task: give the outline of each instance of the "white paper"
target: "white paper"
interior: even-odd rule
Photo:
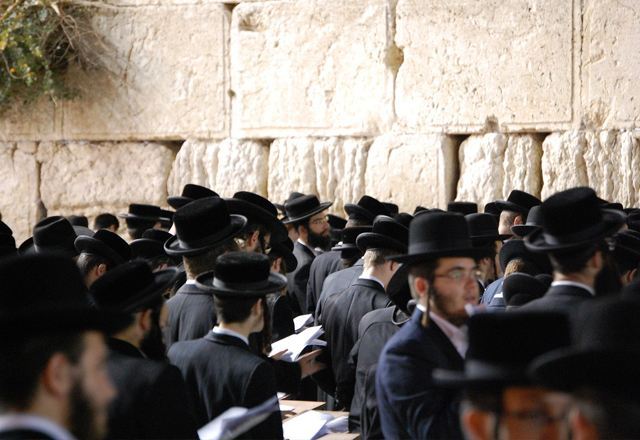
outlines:
[[[272,344],[272,349],[270,356],[280,352],[285,351],[284,355],[279,359],[289,362],[296,362],[305,348],[310,345],[315,345],[316,342],[323,342],[323,344],[316,344],[325,346],[327,344],[322,341],[316,341],[324,332],[321,326],[314,326],[306,329],[298,334],[291,335]]]
[[[307,411],[301,415],[291,418],[283,423],[283,434],[285,439],[290,440],[313,440],[331,433],[343,433],[348,432],[348,417],[344,416],[335,418],[329,414],[317,411]]]
[[[252,428],[266,420],[272,413],[279,410],[278,399],[274,396],[263,403],[250,409],[239,407],[231,407],[219,416],[198,430],[198,435],[201,440],[230,440],[246,432]]]
[[[294,411],[295,407],[293,406],[287,405],[283,405],[281,402],[279,406],[281,412],[289,412]]]
[[[293,319],[294,325],[295,333],[299,333],[306,326],[312,323],[313,323],[313,319],[312,314],[305,314],[307,315],[302,315],[298,316]]]

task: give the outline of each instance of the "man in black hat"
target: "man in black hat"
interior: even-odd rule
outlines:
[[[164,243],[174,236],[166,231],[155,229],[148,229],[143,234],[142,238],[133,241],[129,243],[132,259],[136,259],[145,261],[153,271],[160,270],[175,266],[182,260],[177,257],[172,258],[168,256],[164,249]]]
[[[108,271],[121,264],[127,261],[131,258],[131,250],[128,243],[116,234],[105,229],[94,232],[92,237],[83,235],[76,238],[74,245],[79,254],[77,261],[78,267],[84,279],[86,286],[90,287],[94,282]]]
[[[431,375],[434,368],[461,370],[467,346],[466,334],[462,328],[468,319],[468,308],[477,304],[479,297],[477,266],[475,260],[482,253],[472,245],[465,219],[460,213],[430,212],[415,217],[410,226],[408,254],[392,257],[394,261],[409,265],[409,283],[412,294],[419,304],[410,321],[391,338],[383,350],[376,372],[376,392],[384,438],[462,438],[456,411],[452,411],[454,399],[435,387]]]
[[[23,255],[53,253],[62,254],[70,258],[75,259],[78,254],[74,244],[77,235],[73,227],[66,218],[59,216],[51,216],[42,220],[35,225],[32,236],[20,245],[18,252]]]
[[[127,231],[132,240],[139,239],[145,230],[153,228],[161,228],[163,220],[170,220],[165,216],[163,216],[161,208],[159,206],[144,204],[129,204],[128,213],[120,214],[119,217],[124,218],[127,226]]]
[[[219,323],[204,338],[176,343],[169,349],[169,359],[181,370],[187,384],[189,394],[195,404],[197,421],[200,427],[231,407],[238,406],[248,408],[254,407],[276,396],[276,382],[273,370],[269,362],[251,351],[248,338],[251,333],[260,332],[264,324],[265,297],[268,293],[280,291],[286,284],[286,279],[279,274],[271,273],[269,259],[263,254],[235,252],[218,257],[215,274],[211,272],[198,277],[199,284],[213,294]],[[249,438],[282,438],[281,414],[277,411],[248,432]]]
[[[199,199],[211,197],[219,197],[218,194],[210,189],[203,186],[190,183],[184,184],[184,186],[180,196],[171,196],[167,198],[167,203],[176,210],[193,201]]]
[[[484,255],[476,261],[481,274],[478,281],[481,289],[481,294],[487,287],[487,286],[498,278],[500,272],[496,260],[497,253],[502,245],[502,240],[509,237],[498,233],[498,225],[493,215],[485,213],[473,213],[465,216],[468,226],[473,245],[479,249],[484,250]]]
[[[215,264],[217,257],[229,251],[237,250],[237,246],[233,239],[242,231],[247,222],[245,217],[229,213],[226,203],[223,199],[216,197],[197,199],[177,210],[174,219],[177,234],[165,243],[164,248],[168,255],[174,257],[182,257],[187,277],[187,281],[168,302],[169,312],[166,336],[167,344],[170,345],[177,341],[181,341],[200,338],[207,334],[216,323],[216,317],[211,294],[196,285],[195,280],[198,275],[215,269]]]
[[[625,286],[629,284],[638,277],[640,262],[640,233],[632,230],[627,230],[616,234],[613,238],[613,242],[614,248],[613,255],[620,277],[622,285]]]
[[[111,331],[122,324],[121,317],[98,311],[90,307],[82,279],[73,261],[63,255],[31,255],[3,259],[0,263],[0,331],[2,337],[0,344],[0,439],[41,439],[58,440],[103,438],[107,425],[107,407],[116,394],[106,369],[107,352],[102,331]]]
[[[101,229],[106,229],[112,232],[117,233],[120,226],[120,224],[117,217],[112,214],[108,213],[101,213],[95,217],[93,226],[93,230],[97,231]]]
[[[196,425],[189,407],[185,385],[178,369],[166,363],[146,359],[142,349],[150,338],[161,338],[162,319],[166,319],[166,305],[163,298],[164,291],[173,284],[178,273],[176,269],[167,269],[153,273],[145,262],[131,262],[123,264],[108,272],[91,286],[89,296],[99,310],[114,310],[130,315],[130,325],[112,334],[108,341],[109,351],[108,369],[118,393],[109,410],[109,439],[131,438],[142,439],[183,439],[196,437]]]
[[[592,188],[580,187],[560,192],[546,199],[541,206],[543,221],[542,229],[534,231],[525,238],[525,244],[530,251],[547,253],[553,267],[554,280],[549,290],[543,298],[528,303],[522,309],[531,310],[558,310],[569,312],[578,304],[596,296],[596,280],[605,265],[604,258],[610,247],[606,240],[616,233],[624,224],[624,217],[619,211],[601,210],[598,199]]]
[[[11,256],[15,256],[17,253],[17,249],[15,240],[13,236],[13,232],[10,227],[0,220],[0,258]]]
[[[512,190],[507,199],[493,202],[492,209],[500,210],[499,227],[499,233],[502,235],[511,235],[511,226],[525,224],[529,210],[533,207],[541,204],[540,199],[526,192],[519,190]]]

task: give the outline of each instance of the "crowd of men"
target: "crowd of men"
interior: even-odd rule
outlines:
[[[119,236],[120,222],[113,214],[99,215],[91,230],[85,216],[48,217],[35,224],[32,237],[17,246],[9,226],[0,223],[0,439],[197,439],[197,430],[232,407],[254,408],[281,393],[298,400],[324,401],[329,409],[349,411],[349,429],[366,439],[549,438],[565,439],[640,438],[640,375],[635,371],[640,352],[640,210],[600,199],[591,188],[581,187],[558,192],[543,201],[523,191],[513,190],[506,199],[488,203],[480,213],[476,202],[451,202],[445,210],[417,206],[412,214],[399,212],[397,205],[366,195],[344,206],[345,218],[327,213],[333,203],[294,191],[280,206],[255,193],[241,191],[226,199],[208,188],[187,183],[180,195],[167,198],[172,210],[135,203],[122,215],[128,237]],[[294,318],[308,313],[311,324],[323,326],[325,346],[312,345],[293,363],[271,344],[295,333]],[[282,417],[276,409],[261,422],[240,435],[244,438],[283,438]]]

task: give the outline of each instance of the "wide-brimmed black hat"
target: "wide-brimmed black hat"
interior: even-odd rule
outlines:
[[[504,243],[499,252],[499,263],[502,271],[504,272],[508,263],[515,259],[520,259],[530,264],[533,264],[538,271],[542,273],[551,273],[552,267],[547,254],[530,251],[526,246],[524,241],[519,239],[512,239],[505,242]]]
[[[206,291],[210,291],[217,296],[231,298],[246,298],[259,297],[273,292],[277,292],[286,286],[287,281],[285,277],[279,274],[271,272],[269,258],[265,255],[257,253],[239,252],[232,252],[220,256],[216,261],[216,270],[201,275],[196,278],[197,286]]]
[[[531,370],[537,382],[550,388],[565,391],[572,391],[583,388],[603,389],[607,392],[636,402],[640,402],[640,376],[637,371],[640,360],[640,349],[638,343],[640,339],[640,301],[608,297],[587,302],[581,306],[574,322],[574,334],[577,339],[573,346],[551,352],[539,357],[533,364]]]
[[[390,217],[386,216],[377,216],[373,223],[372,231],[359,234],[356,239],[356,244],[360,250],[364,252],[369,249],[388,249],[403,253],[407,251],[409,233],[409,229],[404,226]]]
[[[524,237],[534,231],[540,229],[543,225],[542,212],[541,205],[538,205],[531,208],[527,217],[525,224],[514,225],[510,227],[513,234],[519,237]]]
[[[161,210],[160,227],[166,230],[170,230],[173,224],[173,216],[176,212],[168,210],[162,209]]]
[[[640,261],[640,232],[632,230],[625,230],[613,236],[613,241],[614,247],[613,254],[616,261],[621,266],[637,268]]]
[[[341,238],[342,242],[330,249],[333,251],[356,251],[360,254],[360,250],[356,244],[356,240],[359,235],[365,233],[372,232],[373,228],[372,226],[352,226],[342,230]]]
[[[400,212],[392,216],[393,218],[404,226],[408,228],[409,228],[410,224],[414,217],[414,216],[408,213],[404,212]]]
[[[129,243],[131,251],[132,258],[153,259],[162,256],[167,256],[167,255],[164,249],[164,243],[174,236],[168,232],[157,229],[149,229],[143,232],[142,238],[134,240]]]
[[[12,230],[7,224],[0,220],[0,234],[14,235]]]
[[[478,207],[475,202],[459,201],[448,202],[447,209],[448,212],[456,212],[466,216],[467,215],[473,214],[478,212]]]
[[[498,224],[496,219],[493,215],[485,213],[473,213],[465,216],[469,230],[469,234],[472,240],[473,246],[482,246],[493,245],[495,241],[505,240],[511,236],[505,235],[498,234]]]
[[[375,218],[379,215],[385,215],[390,216],[391,214],[384,204],[371,196],[363,195],[356,204],[348,203],[344,205],[344,209],[350,219],[356,219],[366,221],[370,224],[372,224]]]
[[[523,312],[516,311],[508,313],[484,313],[472,315],[468,322],[469,347],[466,356],[464,371],[435,370],[433,374],[435,383],[444,387],[470,389],[498,389],[511,385],[526,385],[532,382],[526,371],[531,363],[539,356],[562,347],[568,347],[571,342],[570,326],[566,315],[556,312]]]
[[[305,195],[289,201],[285,203],[286,219],[282,222],[286,224],[297,222],[312,217],[312,216],[328,209],[332,204],[332,202],[324,202],[320,203],[318,199],[315,195]]]
[[[271,232],[271,240],[278,242],[281,241],[288,236],[287,230],[283,223],[277,218],[278,212],[276,207],[267,199],[255,193],[243,191],[235,193],[232,198],[225,200],[228,209],[231,214],[236,214],[246,217],[249,223],[257,223],[266,227]]]
[[[201,254],[213,248],[220,246],[239,234],[247,223],[246,217],[235,214],[230,214],[225,201],[217,196],[196,200],[177,210],[174,218],[176,235],[168,240],[164,246],[166,253],[171,256],[189,256]]]
[[[483,212],[487,213],[499,218],[501,213],[501,209],[496,205],[496,202],[490,202],[486,204],[485,204]]]
[[[494,202],[496,208],[502,211],[506,210],[516,212],[522,214],[525,218],[532,207],[539,205],[542,203],[540,199],[526,192],[519,190],[512,190],[507,199],[508,200],[499,200]],[[485,207],[485,213],[486,211],[486,205]]]
[[[82,277],[75,263],[65,254],[48,253],[7,257],[0,261],[0,332],[6,340],[42,333],[63,332],[77,332],[87,330],[96,330],[109,332],[121,329],[127,320],[119,314],[107,313],[96,310],[90,304]]]
[[[4,233],[0,233],[0,257],[15,255],[17,254],[17,249],[14,237],[12,235]]]
[[[88,219],[86,216],[82,215],[71,215],[67,217],[67,219],[72,225],[73,226],[81,226],[89,228],[88,227]]]
[[[579,187],[557,193],[547,199],[541,206],[543,221],[543,228],[526,236],[525,241],[527,248],[535,252],[562,251],[569,251],[582,248],[612,235],[619,230],[625,221],[624,215],[618,211],[604,210],[600,208],[596,194],[590,187]]]
[[[525,273],[516,272],[505,277],[502,288],[504,299],[507,306],[517,307],[525,304],[535,299],[541,298],[545,294],[550,285],[536,277]]]
[[[167,289],[173,285],[179,274],[179,269],[171,268],[153,272],[147,264],[141,261],[129,261],[107,272],[92,284],[89,290],[90,299],[99,310],[109,310],[127,313],[132,313],[151,304],[164,294]]]
[[[106,229],[100,229],[92,237],[84,236],[80,236],[75,239],[75,248],[80,253],[85,253],[97,255],[107,258],[115,265],[121,264],[127,261],[131,258],[131,250],[129,244],[118,235]]]
[[[399,213],[399,207],[397,204],[390,202],[381,202],[392,217]]]
[[[408,254],[390,257],[392,260],[408,264],[412,264],[423,261],[427,261],[443,257],[459,257],[480,258],[486,252],[473,246],[465,219],[461,214],[435,211],[417,215],[410,224]]]
[[[294,191],[289,194],[289,195],[287,199],[281,204],[277,203],[274,203],[274,205],[278,210],[284,218],[280,219],[283,220],[286,218],[286,214],[285,205],[292,200],[304,196],[306,194],[295,191]]]
[[[284,259],[286,265],[287,273],[294,271],[297,267],[297,259],[293,253],[294,245],[290,238],[286,237],[283,241],[277,242],[272,242],[268,255],[274,257],[280,257]]]
[[[127,220],[153,222],[159,222],[162,220],[167,220],[167,218],[163,217],[161,208],[159,206],[144,204],[130,204],[127,213],[122,213],[118,215],[118,216]]]
[[[402,263],[391,278],[385,290],[386,290],[387,295],[393,303],[406,313],[411,314],[408,310],[408,304],[412,297],[408,279],[408,277],[410,266]]]
[[[44,219],[37,223],[32,234],[34,235],[21,244],[18,250],[20,254],[43,253],[52,252],[66,255],[69,257],[74,257],[78,255],[74,245],[77,235],[73,227],[66,218],[59,216],[53,216]]]
[[[177,210],[179,208],[194,200],[211,197],[220,197],[217,193],[210,189],[199,185],[188,183],[183,188],[180,196],[171,196],[167,198],[167,203],[173,208]]]
[[[339,216],[332,214],[327,214],[327,218],[330,226],[332,230],[340,231],[344,229],[346,227],[347,221],[347,220]]]

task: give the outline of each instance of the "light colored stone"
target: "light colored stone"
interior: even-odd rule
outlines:
[[[455,141],[450,137],[442,135],[386,135],[376,139],[369,151],[365,176],[365,192],[383,201],[392,201],[400,206],[401,210],[411,212],[418,205],[443,208],[454,197],[457,173],[456,146]]]
[[[167,185],[169,195],[177,195],[181,194],[183,186],[188,183],[192,183],[210,188],[215,191],[218,162],[219,143],[211,141],[187,140],[181,147],[173,164]]]
[[[588,185],[588,179],[584,154],[587,147],[585,135],[584,131],[570,131],[562,133],[553,133],[545,138],[543,145],[542,167],[543,185],[541,193],[542,198],[544,199],[556,192],[577,186],[581,186]]]
[[[66,139],[96,140],[133,139],[184,139],[188,137],[222,138],[228,135],[228,91],[227,50],[229,13],[222,3],[200,3],[196,5],[160,5],[98,9],[93,19],[93,26],[105,43],[94,49],[104,55],[102,61],[106,69],[84,71],[72,65],[69,76],[82,95],[79,99],[64,103],[64,135]]]
[[[314,140],[310,138],[285,138],[276,140],[270,145],[269,158],[268,195],[271,202],[282,203],[288,198],[290,192],[295,191],[307,194],[316,194],[316,169],[314,155]]]
[[[542,140],[540,136],[530,135],[509,135],[503,162],[503,180],[502,195],[506,198],[512,190],[517,189],[525,191],[539,198],[542,187],[542,173],[541,169],[542,153]]]
[[[397,61],[393,58],[391,9],[388,0],[348,2],[337,0],[307,0],[303,1],[279,1],[255,3],[241,3],[234,9],[231,27],[231,75],[234,94],[233,109],[233,137],[329,136],[365,135],[381,133],[391,126],[393,115],[393,70]]]
[[[115,212],[125,212],[130,203],[142,203],[166,206],[167,189],[166,184],[175,155],[173,148],[157,143],[55,143],[43,143],[39,146],[37,156],[41,166],[40,194],[49,215],[79,213],[91,216],[104,211]]]
[[[0,182],[2,182],[0,194],[0,211],[4,222],[11,227],[18,245],[31,235],[32,226],[38,221],[39,184],[39,170],[35,155],[36,144],[32,142],[19,142],[17,143],[0,143]]]
[[[61,118],[62,114],[60,105],[57,106],[46,97],[36,102],[20,106],[15,105],[0,113],[0,142],[32,140],[36,141],[58,139],[61,134]]]
[[[254,192],[267,197],[267,186],[269,155],[269,147],[255,141],[244,140],[226,139],[219,146],[215,191],[222,196],[230,197],[236,192],[241,190]]]
[[[397,24],[396,43],[404,53],[404,61],[399,70],[396,85],[396,112],[402,126],[421,131],[436,129],[454,133],[479,131],[487,118],[495,118],[503,130],[530,128],[551,130],[566,126],[572,120],[572,0],[508,1],[492,0],[471,2],[464,0],[399,0],[397,6]]]
[[[480,136],[471,136],[462,143],[459,150],[460,176],[458,182],[456,200],[477,202],[480,207],[492,200],[502,199],[504,178],[503,162],[508,139],[506,135],[498,133],[491,133]]]

